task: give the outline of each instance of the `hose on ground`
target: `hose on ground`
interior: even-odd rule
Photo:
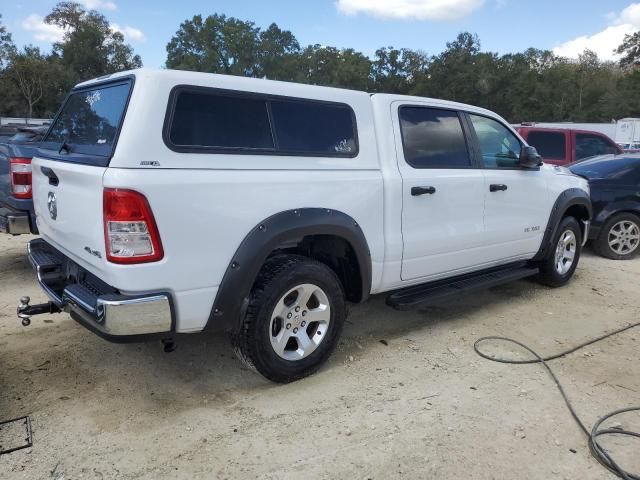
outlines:
[[[526,345],[514,339],[496,336],[489,336],[478,339],[474,344],[474,350],[480,356],[488,360],[500,363],[520,365],[529,364],[541,364],[553,380],[556,386],[560,392],[569,411],[575,421],[587,437],[591,453],[600,464],[619,477],[625,480],[640,480],[640,473],[632,473],[624,470],[597,440],[601,437],[611,435],[634,437],[640,439],[640,433],[619,428],[600,428],[603,423],[615,416],[630,412],[640,412],[640,406],[620,409],[599,417],[590,432],[577,414],[570,400],[558,378],[547,362],[566,356],[588,346],[618,334],[640,326],[640,322],[626,326],[583,343],[565,351],[547,357],[543,357]],[[515,360],[495,357],[485,353],[480,348],[481,344],[490,341],[506,342],[517,345],[531,354],[534,358],[527,360]]]

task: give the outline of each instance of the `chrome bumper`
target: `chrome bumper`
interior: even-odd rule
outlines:
[[[7,233],[14,235],[25,234],[30,234],[31,232],[29,218],[28,214],[25,212],[15,211],[4,207],[0,207],[0,232]]]
[[[37,275],[39,283],[54,304],[71,315],[77,321],[100,336],[113,341],[137,341],[149,336],[168,336],[175,331],[175,316],[171,296],[167,293],[160,292],[133,296],[120,294],[116,289],[108,285],[73,262],[42,239],[35,239],[28,243],[28,257]]]

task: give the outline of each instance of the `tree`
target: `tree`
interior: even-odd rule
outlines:
[[[258,64],[257,75],[263,77],[276,80],[293,80],[297,73],[297,60],[300,50],[300,46],[296,38],[290,31],[282,30],[273,22],[267,29],[259,33],[258,58]]]
[[[631,34],[625,35],[623,42],[616,50],[616,53],[623,55],[620,61],[620,65],[623,67],[634,66],[640,66],[640,31]]]
[[[180,27],[167,46],[167,59],[166,64],[168,68],[248,76],[255,76],[259,74],[258,62],[259,52],[259,30],[253,22],[246,22],[223,15],[214,14],[203,19],[201,15],[197,15],[181,24]]]
[[[363,54],[352,49],[345,49],[341,50],[334,47],[327,47],[319,45],[313,45],[305,48],[300,54],[298,61],[298,75],[295,80],[299,82],[320,85],[365,90],[367,89],[369,76],[371,69],[371,61]]]
[[[17,85],[22,96],[27,106],[27,117],[32,118],[35,105],[42,99],[45,88],[45,84],[47,76],[48,64],[46,59],[37,47],[30,46],[26,46],[23,51],[15,54],[11,58],[11,63],[8,72],[9,77],[13,79]]]
[[[378,92],[405,94],[413,90],[417,81],[426,71],[429,65],[429,58],[423,52],[406,49],[396,49],[392,47],[384,47],[377,50],[374,58],[372,62],[371,79],[371,89]]]
[[[68,72],[70,83],[75,83],[79,81],[142,66],[141,56],[134,54],[131,46],[125,43],[122,33],[113,30],[108,21],[103,15],[94,10],[85,10],[80,4],[73,2],[59,2],[45,18],[46,23],[60,27],[65,31],[62,41],[53,44],[53,53],[58,56],[62,64]]]
[[[2,16],[0,13],[0,71],[4,69],[9,59],[12,55],[16,53],[16,48],[13,42],[11,33],[7,31],[5,26],[2,23]]]

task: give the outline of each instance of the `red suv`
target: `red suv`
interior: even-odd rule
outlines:
[[[623,153],[622,149],[612,140],[605,135],[597,132],[581,130],[528,127],[517,127],[516,129],[529,145],[535,147],[545,162],[558,165],[563,165],[595,156],[609,154],[617,155]]]

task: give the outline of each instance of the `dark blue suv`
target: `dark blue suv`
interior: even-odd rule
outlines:
[[[32,199],[31,178],[31,159],[36,154],[39,143],[42,139],[48,127],[21,127],[10,136],[0,136],[0,232],[8,233],[13,235],[37,233],[35,217]]]

